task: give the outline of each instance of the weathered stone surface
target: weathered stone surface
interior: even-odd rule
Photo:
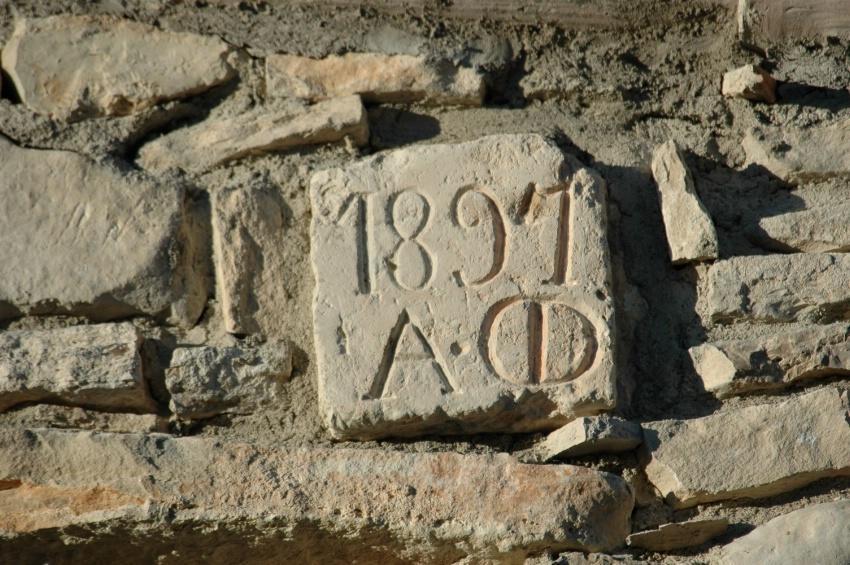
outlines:
[[[0,232],[3,236],[0,252],[0,263],[6,267],[0,281],[0,317],[14,316],[21,312],[34,314],[67,313],[87,316],[96,320],[116,319],[141,313],[169,319],[182,325],[192,325],[205,305],[207,292],[193,221],[186,204],[183,190],[179,186],[157,184],[144,175],[115,169],[70,152],[23,149],[0,135]]]
[[[697,194],[692,177],[680,150],[674,141],[670,140],[657,148],[654,153],[652,163],[652,170],[658,190],[671,259],[674,264],[680,264],[697,261],[712,260],[718,258],[718,242],[715,227],[706,209]]]
[[[846,284],[850,273],[850,256],[839,254],[796,254],[792,255],[777,255],[737,257],[715,263],[708,272],[706,293],[701,298],[711,320],[723,322],[744,318],[768,322],[788,322],[800,318],[812,316],[828,320],[844,316],[850,308],[850,287]]]
[[[770,74],[757,65],[747,65],[725,73],[722,82],[722,94],[727,97],[736,98],[741,98],[753,101],[761,101],[769,103],[776,103],[776,82]]]
[[[773,333],[765,337],[711,342],[690,348],[689,353],[696,371],[701,378],[705,389],[721,398],[743,393],[784,387],[797,381],[839,374],[850,374],[850,326],[846,323],[836,323],[824,326],[817,325],[795,330]]]
[[[835,177],[846,177],[850,172],[850,152],[845,150],[850,144],[850,121],[843,121],[827,126],[811,126],[803,129],[791,127],[768,127],[750,130],[742,142],[749,164],[760,165],[781,179],[798,183],[823,180]]]
[[[745,407],[690,420],[665,420],[643,424],[645,445],[651,457],[645,471],[650,480],[674,507],[681,508],[718,500],[769,496],[788,491],[823,477],[850,475],[850,418],[847,392],[834,388],[825,388],[794,397],[782,402]]]
[[[14,83],[24,103],[35,111],[64,119],[78,119],[90,117],[127,114],[163,101],[196,94],[228,80],[235,75],[227,60],[231,48],[218,38],[184,33],[163,32],[144,24],[103,16],[53,16],[39,19],[22,19],[17,22],[14,32],[2,51],[2,66]]]
[[[129,433],[166,432],[168,428],[168,419],[155,414],[116,413],[98,411],[71,406],[41,404],[13,409],[0,415],[0,428],[49,428],[106,431],[118,433]]]
[[[272,185],[261,183],[247,185],[227,186],[212,194],[212,216],[213,248],[218,298],[226,331],[235,334],[247,334],[259,332],[262,328],[258,317],[261,313],[277,310],[288,299],[280,279],[288,274],[282,251],[284,244],[284,218],[280,196]]]
[[[728,526],[728,520],[722,518],[709,520],[696,520],[687,522],[663,524],[656,529],[633,533],[627,537],[627,542],[629,546],[635,547],[652,551],[670,551],[700,545],[724,533]]]
[[[302,535],[312,524],[317,540],[341,537],[358,544],[380,543],[414,561],[454,562],[464,557],[518,560],[529,552],[545,549],[611,550],[625,543],[634,498],[625,481],[614,475],[574,466],[521,464],[509,455],[470,455],[350,449],[262,447],[213,439],[37,430],[0,430],[0,480],[7,488],[0,491],[0,528],[13,536],[50,528],[77,528],[91,523],[117,521],[180,529],[199,524],[254,524],[287,532],[287,537]]]
[[[321,405],[328,425],[337,436],[361,438],[412,435],[436,429],[442,432],[552,429],[580,415],[592,415],[615,405],[613,306],[607,236],[606,188],[602,179],[537,135],[498,135],[463,144],[416,147],[364,159],[347,167],[319,172],[312,179],[311,253],[317,288],[313,304]]]
[[[550,433],[540,447],[543,457],[547,460],[560,456],[579,456],[593,453],[618,452],[632,450],[642,443],[642,434],[640,425],[615,416],[602,415],[594,417],[581,417]]]
[[[762,218],[758,223],[758,228],[753,235],[756,241],[769,249],[778,251],[827,252],[850,252],[850,224],[846,221],[850,214],[850,203],[840,202]]]
[[[791,565],[805,563],[824,565],[845,565],[850,562],[850,499],[809,506],[777,517],[724,547],[719,564],[724,565],[748,565],[756,563],[763,565]]]
[[[290,104],[281,109],[257,108],[231,118],[203,121],[196,125],[176,130],[143,146],[139,153],[139,162],[144,168],[157,171],[173,167],[179,167],[189,171],[200,172],[243,157],[302,146],[334,142],[349,137],[355,145],[365,145],[369,138],[366,112],[358,96],[347,96],[321,102],[311,106]]]
[[[425,57],[408,55],[389,55],[374,53],[350,53],[343,55],[318,59],[289,55],[271,55],[266,58],[267,90],[270,95],[305,99],[313,101],[358,93],[367,102],[399,103],[422,102],[434,104],[469,105],[482,105],[484,95],[484,84],[482,75],[473,69],[457,67],[448,61],[430,62]]]
[[[174,351],[170,367],[166,371],[166,386],[171,396],[169,407],[179,418],[200,419],[223,413],[249,413],[273,402],[277,397],[280,386],[291,374],[291,350],[286,342],[270,342],[257,347],[242,346],[220,347],[195,347],[179,348]]]
[[[78,405],[117,410],[154,411],[156,407],[150,396],[143,376],[139,351],[142,339],[135,327],[130,323],[117,324],[102,324],[41,331],[0,331],[0,412],[16,405],[29,402],[47,402]]]
[[[844,0],[747,0],[738,2],[739,16],[739,26],[748,40],[763,43],[773,43],[792,38],[801,38],[850,37],[850,15]]]

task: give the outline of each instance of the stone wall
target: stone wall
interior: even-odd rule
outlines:
[[[97,2],[11,0],[0,12],[0,563],[818,563],[850,563],[850,246],[847,212],[850,26],[838,2],[828,0],[641,2],[449,2],[105,1]]]

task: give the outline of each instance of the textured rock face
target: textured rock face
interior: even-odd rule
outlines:
[[[324,59],[315,59],[290,55],[270,55],[266,60],[267,86],[269,93],[275,96],[300,98],[314,101],[359,93],[367,102],[425,102],[435,104],[481,105],[484,95],[483,77],[473,69],[459,68],[447,61],[440,63],[428,62],[425,57],[406,55],[387,55],[372,53],[351,53],[341,56],[331,56]]]
[[[222,413],[249,413],[273,402],[277,397],[280,386],[291,374],[291,351],[287,343],[271,342],[258,347],[207,347],[179,348],[174,352],[170,366],[166,373],[166,386],[171,396],[169,406],[173,413],[182,418],[197,419],[210,417]]]
[[[102,409],[154,412],[156,407],[148,392],[147,384],[143,378],[139,348],[143,339],[130,323],[70,327],[65,329],[37,331],[12,331],[0,332],[0,412],[21,403],[37,401],[98,407]]]
[[[769,322],[788,322],[812,316],[827,320],[842,316],[847,311],[850,298],[850,288],[846,283],[850,270],[850,256],[838,254],[806,254],[802,255],[774,255],[731,258],[717,263],[710,268],[707,278],[707,288],[703,300],[707,313],[712,320],[724,322],[747,318],[753,320]]]
[[[708,213],[697,194],[692,177],[680,150],[674,141],[669,141],[656,149],[652,161],[652,171],[658,188],[671,259],[674,264],[715,259],[719,256],[716,230]]]
[[[792,182],[807,182],[847,176],[850,171],[850,155],[845,149],[850,143],[850,120],[830,125],[803,129],[789,128],[759,128],[748,132],[742,143],[749,163],[760,165],[781,179]]]
[[[725,519],[697,520],[686,522],[664,524],[655,529],[630,534],[627,540],[629,546],[636,547],[652,551],[670,551],[700,545],[724,533],[728,526],[728,521]]]
[[[778,517],[759,527],[725,547],[720,561],[721,565],[748,565],[754,563],[769,565],[789,565],[799,563],[816,563],[826,565],[842,565],[850,562],[850,499],[835,502],[819,504],[797,510]]]
[[[608,453],[626,451],[636,448],[642,441],[642,434],[640,425],[614,416],[604,415],[595,417],[582,417],[575,420],[550,434],[540,447],[545,461],[560,456],[577,456],[595,453]]]
[[[797,330],[778,332],[762,338],[727,340],[703,344],[689,349],[689,354],[706,390],[721,398],[747,392],[780,388],[803,379],[812,379],[850,373],[850,344],[848,340],[850,329],[846,323],[837,323],[824,326],[812,326]]]
[[[606,189],[601,179],[537,135],[490,136],[471,143],[405,149],[316,174],[310,183],[313,212],[311,253],[317,285],[314,303],[314,325],[320,377],[320,399],[328,426],[340,437],[373,437],[422,433],[441,427],[469,431],[527,430],[552,428],[576,416],[613,407],[615,390],[613,307],[607,234]],[[370,328],[368,339],[357,328]]]
[[[706,502],[744,497],[761,497],[788,491],[823,477],[850,475],[850,427],[848,393],[837,388],[825,388],[777,403],[757,405],[728,411],[690,420],[666,420],[643,424],[644,439],[650,458],[646,471],[650,480],[675,508],[689,507]]]
[[[126,433],[166,432],[168,428],[168,419],[153,413],[144,414],[105,412],[71,406],[41,404],[29,406],[19,407],[0,415],[0,428],[45,428],[72,429]]]
[[[291,105],[287,108],[276,110],[262,107],[237,116],[216,121],[204,121],[197,125],[176,130],[144,146],[140,152],[139,163],[145,168],[156,171],[178,166],[189,171],[199,172],[247,156],[302,146],[333,142],[349,137],[357,147],[368,143],[368,127],[365,110],[358,96],[347,96],[308,106]]]
[[[0,278],[0,317],[20,312],[37,314],[68,313],[87,316],[96,320],[110,320],[140,313],[167,318],[176,323],[188,325],[197,319],[206,301],[205,281],[201,274],[193,226],[182,188],[168,184],[160,185],[144,175],[122,172],[69,152],[22,149],[0,135],[0,231],[4,236],[0,251],[0,263],[9,267]]]
[[[9,488],[0,491],[0,528],[14,535],[75,524],[121,522],[143,525],[156,521],[159,508],[171,508],[171,523],[178,529],[200,524],[252,521],[290,533],[301,525],[314,524],[330,538],[359,532],[365,541],[367,530],[383,531],[403,541],[408,558],[433,559],[447,555],[514,559],[537,549],[538,540],[547,539],[547,548],[601,550],[620,546],[628,533],[634,495],[620,477],[579,467],[522,465],[509,456],[467,456],[450,453],[419,454],[373,450],[339,449],[274,449],[195,438],[172,439],[162,436],[0,430],[0,478]]]
[[[843,252],[850,251],[850,227],[846,220],[850,211],[850,204],[842,202],[762,218],[758,223],[758,228],[753,235],[756,241],[768,248],[780,251],[799,251],[812,253],[821,252]]]
[[[74,119],[127,114],[163,101],[192,95],[224,82],[235,75],[227,60],[231,48],[220,39],[184,33],[161,32],[150,26],[103,16],[55,16],[38,19],[23,19],[18,21],[13,35],[2,51],[2,66],[12,79],[22,100],[35,111],[64,119]]]
[[[287,265],[281,252],[284,245],[283,211],[279,195],[267,182],[246,186],[228,186],[213,194],[212,217],[213,247],[217,289],[226,331],[235,334],[247,334],[259,332],[271,333],[274,329],[266,326],[259,317],[265,312],[273,311],[287,300],[281,281],[282,277],[287,276]]]
[[[722,84],[722,95],[729,97],[772,103],[776,102],[776,81],[763,69],[755,65],[747,65],[724,74]]]

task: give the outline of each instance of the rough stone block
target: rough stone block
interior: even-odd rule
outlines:
[[[582,417],[575,420],[550,434],[541,445],[541,450],[545,461],[560,456],[577,456],[595,453],[607,453],[627,451],[632,450],[642,443],[642,434],[640,425],[618,417],[607,415],[592,417]]]
[[[40,19],[21,19],[16,24],[14,32],[2,51],[2,67],[9,75],[24,103],[35,111],[63,119],[79,119],[91,117],[128,114],[160,102],[196,94],[231,79],[235,73],[226,60],[232,48],[219,38],[183,33],[163,32],[151,26],[106,16],[54,16]]]
[[[772,103],[776,102],[776,82],[770,74],[757,65],[747,65],[725,73],[722,82],[722,94],[727,97]]]
[[[174,351],[170,366],[166,371],[166,386],[171,396],[169,407],[179,418],[196,419],[206,418],[223,413],[249,413],[273,402],[278,396],[280,385],[291,376],[291,350],[288,344],[283,342],[270,342],[257,347],[242,346],[222,347],[195,347],[179,348]]]
[[[728,322],[746,318],[754,321],[773,322],[788,322],[812,316],[829,321],[844,317],[850,309],[850,286],[846,283],[850,275],[850,256],[839,254],[792,254],[778,255],[736,257],[715,263],[708,272],[706,289],[700,299],[708,316],[715,322]]]
[[[607,233],[606,187],[600,177],[537,135],[498,135],[463,144],[416,147],[371,157],[346,167],[319,172],[311,180],[312,207],[311,254],[317,284],[314,302],[314,324],[320,384],[320,403],[330,429],[338,436],[362,438],[413,435],[426,432],[517,431],[552,429],[582,415],[592,415],[614,406],[615,397],[613,306]]]
[[[802,129],[791,127],[767,127],[751,130],[746,134],[742,144],[746,154],[748,164],[760,165],[781,179],[789,182],[800,183],[824,180],[835,177],[847,177],[850,173],[850,153],[846,150],[850,143],[850,119],[826,126],[813,126]]]
[[[657,184],[667,238],[672,262],[676,264],[716,259],[718,255],[718,242],[715,227],[706,209],[699,198],[690,172],[676,143],[671,140],[660,146],[654,152],[652,163],[652,172]]]
[[[817,325],[789,331],[775,332],[763,337],[732,340],[722,340],[689,348],[689,353],[696,371],[701,378],[705,389],[721,398],[754,391],[781,388],[805,379],[814,379],[840,374],[850,374],[850,326],[846,323],[837,323],[824,326]]]
[[[282,203],[275,187],[261,181],[257,184],[228,186],[214,192],[212,196],[212,217],[213,247],[218,299],[226,331],[234,334],[269,333],[270,329],[264,322],[268,313],[277,311],[288,298],[280,279],[288,274],[283,253],[285,232]]]
[[[719,565],[786,565],[808,563],[823,565],[844,565],[850,562],[850,499],[808,506],[777,517],[724,547],[719,561]]]
[[[332,56],[322,59],[315,59],[291,55],[271,55],[266,58],[267,88],[270,95],[315,100],[358,94],[367,102],[396,103],[421,102],[435,104],[481,106],[484,95],[484,84],[482,75],[473,69],[458,67],[447,61],[437,63],[428,61],[425,57],[408,55],[389,55],[374,53],[350,53],[340,56]]]
[[[793,251],[810,252],[850,252],[850,224],[847,220],[850,215],[850,203],[840,201],[827,205],[814,207],[803,210],[765,217],[758,221],[758,229],[753,231],[753,240],[769,249],[784,252]]]
[[[345,544],[382,545],[393,561],[452,563],[467,557],[473,562],[521,562],[525,555],[547,549],[611,550],[625,543],[634,496],[624,479],[611,474],[569,465],[524,465],[508,455],[464,455],[453,453],[415,453],[373,449],[264,447],[213,439],[37,430],[0,430],[0,476],[7,487],[0,491],[0,528],[13,537],[35,531],[101,522],[100,532],[110,532],[109,524],[134,524],[163,536],[193,526],[244,525],[253,536],[254,528],[271,528],[281,537],[323,544],[341,537]],[[169,520],[162,520],[162,508],[169,508]],[[135,550],[144,552],[144,542]]]
[[[349,137],[356,146],[366,145],[369,139],[367,114],[358,96],[346,96],[306,106],[291,103],[280,109],[261,107],[231,118],[203,121],[198,124],[173,131],[143,146],[139,153],[139,163],[146,169],[157,171],[177,166],[191,172],[200,172],[243,157],[298,147],[339,141]]]
[[[196,235],[182,187],[156,183],[145,175],[115,169],[66,151],[22,149],[0,135],[0,231],[4,238],[0,250],[0,264],[5,266],[0,282],[0,317],[10,317],[23,313],[38,314],[71,313],[102,321],[141,314],[162,317],[182,325],[194,324],[206,303],[207,290]]]
[[[146,382],[143,378],[139,348],[143,340],[135,327],[128,323],[118,324],[103,324],[48,330],[0,332],[0,412],[16,405],[31,402],[50,402],[115,410],[156,411],[156,406],[149,394]]]
[[[847,391],[834,388],[824,388],[779,402],[738,408],[691,420],[664,420],[643,424],[645,445],[649,455],[646,476],[676,509],[719,500],[765,497],[789,491],[824,477],[850,475],[850,417]]]
[[[728,526],[728,520],[724,518],[707,520],[696,520],[685,522],[663,524],[656,529],[637,532],[628,536],[627,541],[629,546],[652,551],[671,551],[701,545],[724,533]]]

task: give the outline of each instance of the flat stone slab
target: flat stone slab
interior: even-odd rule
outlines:
[[[266,59],[267,92],[273,96],[300,98],[314,101],[355,94],[360,95],[366,102],[395,103],[421,102],[435,104],[480,106],[483,102],[485,87],[482,75],[473,69],[457,67],[449,61],[433,62],[423,56],[401,55],[389,55],[377,53],[350,53],[340,56],[334,55],[321,59],[282,54],[269,55]]]
[[[366,112],[358,96],[346,96],[307,106],[291,104],[279,109],[260,107],[231,118],[203,121],[195,125],[175,130],[143,146],[139,153],[138,163],[146,169],[157,171],[178,167],[188,171],[199,172],[248,156],[306,146],[340,141],[348,137],[355,146],[366,145],[369,139],[368,125]]]
[[[724,518],[708,520],[696,520],[685,522],[663,524],[656,529],[637,532],[628,536],[627,541],[629,546],[652,551],[671,551],[701,545],[724,533],[728,526],[728,520]]]
[[[165,384],[171,396],[169,404],[171,411],[180,418],[201,419],[224,413],[250,413],[275,401],[278,397],[280,385],[290,377],[292,369],[291,348],[286,342],[269,342],[257,347],[244,346],[218,347],[183,347],[175,349],[170,366],[166,371]]]
[[[781,179],[797,183],[820,181],[835,177],[845,177],[850,175],[850,154],[845,150],[850,144],[850,119],[826,126],[815,126],[802,129],[786,127],[766,127],[749,131],[742,142],[749,164],[760,165]]]
[[[846,284],[850,276],[850,256],[842,254],[787,254],[776,255],[735,257],[715,263],[708,271],[706,288],[700,299],[707,314],[713,322],[729,322],[741,319],[766,322],[789,322],[809,316],[828,319],[842,317],[850,305],[850,285]]]
[[[539,447],[545,461],[559,456],[570,457],[599,453],[609,453],[627,451],[634,449],[642,443],[642,433],[640,425],[618,417],[609,415],[602,415],[594,417],[580,417],[549,434]]]
[[[168,418],[152,413],[138,414],[134,413],[106,412],[72,406],[41,404],[29,406],[17,407],[0,415],[0,428],[48,428],[105,431],[120,433],[168,432]]]
[[[152,26],[107,16],[52,16],[47,18],[20,19],[2,52],[2,67],[12,80],[23,102],[34,111],[62,119],[80,119],[92,117],[129,114],[162,101],[185,97],[202,92],[235,76],[235,72],[227,62],[231,47],[219,38],[186,33],[164,32]]]
[[[850,203],[840,201],[825,205],[763,218],[759,220],[757,229],[753,229],[753,238],[756,242],[769,249],[783,252],[796,251],[813,253],[824,252],[850,252],[850,226],[846,220],[850,215]]]
[[[719,500],[766,497],[792,490],[821,478],[850,475],[850,404],[847,391],[835,388],[825,388],[793,397],[781,402],[744,407],[690,420],[667,420],[644,423],[644,442],[650,458],[645,474],[673,507],[684,508]]]
[[[102,321],[143,314],[164,318],[181,325],[193,325],[206,303],[207,289],[195,234],[182,187],[159,183],[142,174],[119,170],[67,151],[22,149],[0,134],[0,231],[4,238],[0,250],[0,264],[7,266],[0,280],[0,319],[27,314],[75,314]]]
[[[0,474],[6,490],[0,490],[0,529],[12,535],[55,528],[72,529],[78,539],[85,524],[101,523],[100,531],[109,531],[108,524],[132,524],[164,534],[196,525],[233,524],[272,529],[289,539],[305,536],[320,544],[342,537],[346,544],[382,546],[396,560],[448,562],[470,556],[471,561],[521,561],[525,555],[547,549],[611,550],[625,543],[634,497],[626,482],[616,475],[575,466],[522,464],[509,455],[464,455],[453,453],[410,453],[377,449],[263,447],[250,444],[224,442],[217,438],[171,438],[161,435],[122,434],[0,429]],[[170,509],[164,520],[163,508]]]
[[[850,562],[850,500],[837,501],[812,505],[777,517],[724,547],[719,563],[723,565],[748,565],[756,563],[763,565],[789,565],[807,563],[822,565],[845,565]]]
[[[318,362],[320,404],[329,428],[339,437],[360,438],[413,435],[430,432],[519,431],[553,429],[581,415],[592,415],[615,406],[613,303],[607,238],[606,187],[600,177],[537,135],[497,135],[462,144],[414,147],[368,158],[346,167],[319,172],[311,180],[312,209],[311,252],[316,282],[313,313]]]
[[[689,354],[706,390],[722,398],[755,391],[782,388],[799,381],[850,373],[850,326],[846,323],[836,323],[823,326],[815,325],[796,330],[774,332],[770,335],[758,338],[716,341],[689,348]]]
[[[653,154],[652,171],[657,185],[672,264],[681,264],[716,259],[718,255],[718,241],[715,227],[696,190],[692,176],[686,164],[681,151],[675,142],[671,140],[658,147]]]
[[[153,412],[156,408],[143,377],[139,349],[143,338],[131,323],[75,326],[62,329],[0,332],[0,412],[22,403],[45,402],[97,407],[102,409]]]

